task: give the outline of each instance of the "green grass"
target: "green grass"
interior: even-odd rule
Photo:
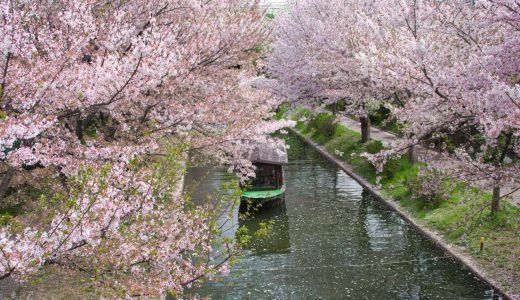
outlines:
[[[442,198],[440,202],[432,204],[420,199],[413,199],[410,184],[411,180],[417,177],[420,169],[427,166],[423,163],[412,165],[406,156],[388,161],[382,174],[377,174],[376,169],[364,158],[359,155],[366,152],[375,154],[384,148],[381,142],[373,140],[365,144],[360,143],[361,138],[360,134],[340,124],[336,124],[333,134],[323,134],[322,130],[315,127],[317,122],[303,122],[299,121],[296,128],[300,133],[321,145],[329,152],[347,163],[359,175],[365,178],[369,182],[375,185],[377,176],[381,176],[381,190],[382,194],[398,201],[417,222],[440,233],[447,242],[462,246],[466,253],[480,263],[481,267],[502,283],[505,289],[520,294],[520,209],[502,200],[501,211],[492,217],[489,207],[491,199],[490,193],[482,191],[461,182],[455,182],[447,178],[443,179],[441,188],[447,196]],[[311,112],[306,109],[298,109],[293,116],[293,120],[299,120],[303,117],[308,120],[312,120]],[[485,237],[485,244],[484,251],[480,252],[480,237]],[[322,114],[319,119],[327,119]]]
[[[14,217],[23,213],[23,206],[22,202],[17,204],[11,205],[0,209],[0,225],[4,225],[7,224],[9,220],[13,217]]]

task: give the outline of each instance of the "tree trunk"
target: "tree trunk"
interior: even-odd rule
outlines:
[[[492,215],[496,214],[499,210],[500,196],[500,187],[497,183],[493,188],[492,202],[491,207],[491,211]]]
[[[494,184],[493,191],[491,209],[491,214],[494,215],[498,212],[500,208],[499,203],[500,205],[500,187],[499,182],[495,182]],[[506,133],[506,139],[505,146],[503,147],[501,155],[499,156],[497,161],[495,165],[496,167],[500,167],[503,163],[507,155],[507,153],[509,149],[512,144],[513,135],[512,133],[508,133],[507,135]]]
[[[370,119],[367,117],[360,117],[361,129],[362,138],[361,139],[362,143],[365,143],[369,141],[370,139]]]
[[[408,148],[409,163],[414,164],[418,162],[417,154],[416,150],[416,146],[414,145],[413,145]]]
[[[82,119],[78,117],[76,120],[75,129],[75,135],[77,136],[78,140],[82,141],[83,139],[83,121]]]
[[[0,199],[4,198],[10,185],[12,178],[13,177],[15,173],[15,169],[11,167],[8,167],[7,171],[4,174],[2,179],[0,183]]]

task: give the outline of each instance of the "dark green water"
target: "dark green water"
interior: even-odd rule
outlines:
[[[367,192],[345,173],[295,136],[288,135],[290,165],[284,167],[287,190],[284,204],[257,215],[254,219],[238,220],[236,211],[226,234],[232,237],[238,225],[246,225],[254,230],[260,221],[273,219],[276,223],[272,235],[268,240],[255,244],[234,267],[229,275],[222,276],[218,282],[206,282],[200,287],[187,290],[186,295],[198,295],[215,299],[500,299],[489,286],[479,280],[460,264],[448,257],[442,250]],[[229,178],[225,170],[191,169],[187,182],[206,173],[206,177],[193,197],[201,199],[208,192],[215,192],[223,178]]]

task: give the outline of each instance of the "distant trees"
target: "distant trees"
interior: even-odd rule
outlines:
[[[278,38],[274,44],[274,49],[269,61],[269,70],[274,78],[280,82],[277,86],[281,93],[291,100],[298,101],[314,102],[314,99],[323,99],[327,102],[335,102],[342,99],[349,98],[346,102],[348,112],[359,117],[362,125],[363,141],[367,141],[370,136],[370,129],[369,110],[370,102],[380,98],[376,83],[377,79],[371,69],[362,64],[365,59],[363,51],[370,49],[373,36],[373,25],[370,19],[364,15],[374,13],[375,5],[367,1],[352,1],[348,3],[337,1],[295,1],[289,7],[289,12],[278,21]]]
[[[0,200],[3,205],[8,197],[17,197],[24,191],[12,186],[21,183],[40,189],[39,198],[26,204],[22,215],[2,220],[0,231],[0,277],[23,279],[44,265],[51,264],[86,272],[99,282],[127,294],[149,296],[181,291],[183,286],[204,275],[220,271],[226,261],[210,263],[215,228],[210,221],[211,207],[190,207],[181,192],[184,150],[200,151],[223,163],[241,166],[249,165],[240,154],[251,147],[251,141],[265,141],[265,135],[287,125],[265,119],[278,105],[278,100],[252,87],[253,66],[260,54],[255,50],[266,41],[269,33],[257,0],[206,1],[201,2],[180,0],[104,1],[63,0],[59,1],[0,1]],[[169,158],[158,164],[158,155]]]
[[[448,146],[450,152],[458,157],[462,165],[459,177],[470,182],[484,180],[493,186],[492,212],[498,212],[502,186],[507,183],[518,186],[519,123],[520,101],[519,69],[520,65],[519,28],[520,4],[517,0],[455,1],[414,0],[356,1],[330,0],[317,2],[301,0],[292,2],[290,11],[279,22],[278,37],[269,67],[288,99],[297,100],[307,96],[303,91],[309,92],[314,96],[325,96],[334,99],[345,97],[351,98],[350,107],[366,107],[366,99],[391,97],[404,92],[406,96],[401,107],[394,108],[393,113],[404,125],[404,137],[395,145],[370,159],[380,167],[390,156],[399,155],[419,143],[428,143],[441,137],[455,134],[461,138]],[[365,112],[361,109],[357,115],[363,117]]]

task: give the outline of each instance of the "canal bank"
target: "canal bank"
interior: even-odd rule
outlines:
[[[509,299],[516,300],[520,299],[520,295],[514,295],[510,293],[504,288],[500,282],[492,277],[469,256],[465,254],[463,249],[454,245],[447,243],[440,234],[430,229],[416,219],[409,213],[396,201],[381,193],[381,190],[356,173],[353,168],[327,151],[325,148],[295,129],[290,130],[297,135],[316,150],[348,174],[374,196],[382,201],[386,206],[394,211],[437,245],[464,265],[479,278],[504,295],[504,299]]]

